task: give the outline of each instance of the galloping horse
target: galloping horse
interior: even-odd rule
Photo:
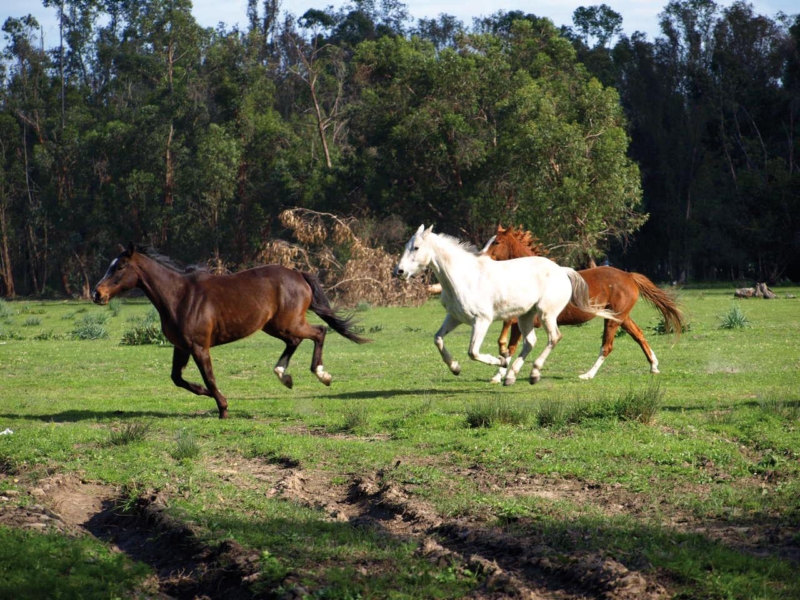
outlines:
[[[168,261],[146,248],[130,244],[128,248],[119,247],[121,252],[111,263],[105,275],[93,292],[93,302],[103,305],[118,294],[136,287],[141,289],[157,309],[164,334],[173,345],[172,380],[176,385],[199,395],[211,396],[216,400],[220,419],[227,418],[227,400],[217,387],[208,348],[238,340],[260,330],[283,341],[286,346],[274,369],[281,383],[291,390],[293,383],[291,375],[286,373],[290,359],[303,339],[313,339],[314,347],[311,370],[323,384],[330,385],[331,375],[324,370],[321,357],[327,328],[307,323],[305,314],[309,308],[338,333],[356,343],[369,342],[353,332],[350,318],[340,316],[332,309],[316,276],[275,265],[257,267],[229,275],[214,275],[201,271],[184,273],[169,265]],[[182,374],[191,356],[195,360],[206,387],[185,381]]]
[[[407,244],[394,273],[401,278],[408,279],[426,267],[431,267],[442,287],[441,301],[448,313],[435,336],[435,344],[451,372],[458,375],[461,368],[444,346],[444,337],[463,322],[472,326],[469,354],[471,359],[504,368],[508,366],[508,358],[482,354],[479,349],[492,321],[517,318],[525,339],[522,352],[508,370],[504,385],[513,384],[528,354],[535,343],[534,316],[539,316],[548,334],[548,344],[532,366],[530,384],[540,381],[542,367],[547,357],[562,336],[557,327],[556,318],[570,300],[587,313],[613,319],[613,313],[590,304],[586,282],[573,269],[562,267],[545,257],[531,257],[502,262],[493,261],[489,257],[477,255],[474,249],[447,235],[435,234],[421,225]]]
[[[587,283],[592,301],[612,311],[620,320],[605,320],[602,345],[598,359],[589,371],[581,375],[581,379],[592,379],[613,348],[616,331],[620,326],[639,344],[651,366],[650,373],[659,373],[657,358],[647,342],[641,330],[629,316],[640,295],[662,313],[667,332],[672,331],[679,335],[685,324],[684,318],[673,295],[659,288],[643,275],[636,273],[629,273],[609,266],[602,266],[578,271]],[[496,260],[501,261],[536,255],[536,245],[529,232],[498,226],[496,234],[484,249],[484,253]],[[505,321],[498,343],[502,355],[513,356],[522,334],[513,320]],[[577,325],[591,320],[597,315],[583,310],[571,303],[557,316],[558,325]],[[503,373],[499,372],[492,381],[498,382],[502,379]],[[510,340],[505,343],[511,330]]]

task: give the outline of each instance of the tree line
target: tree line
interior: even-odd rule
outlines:
[[[661,280],[778,279],[800,276],[800,59],[800,18],[759,15],[743,1],[723,9],[710,0],[671,1],[661,12],[661,35],[651,42],[644,34],[622,35],[622,16],[605,5],[578,8],[571,27],[556,28],[550,20],[522,12],[500,12],[464,23],[448,15],[414,21],[400,0],[354,0],[341,8],[309,9],[300,17],[280,10],[279,0],[249,0],[246,27],[201,28],[192,16],[190,0],[43,0],[59,19],[59,43],[47,48],[34,17],[9,18],[3,25],[5,45],[0,81],[0,295],[75,295],[86,297],[120,242],[147,243],[178,259],[232,270],[261,262],[275,239],[292,237],[278,216],[292,206],[351,217],[361,241],[395,251],[421,222],[482,245],[498,223],[521,225],[533,231],[557,260],[579,267],[605,260]]]

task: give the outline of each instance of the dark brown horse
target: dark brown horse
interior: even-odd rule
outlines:
[[[643,275],[636,273],[630,273],[611,267],[603,266],[579,271],[588,285],[592,302],[615,313],[619,321],[607,319],[604,323],[603,341],[599,357],[591,369],[580,377],[584,379],[592,379],[612,350],[616,332],[620,326],[639,344],[651,366],[650,373],[658,373],[658,360],[646,340],[641,330],[629,316],[640,295],[660,311],[664,319],[665,329],[679,335],[684,325],[684,318],[673,295],[659,288]],[[486,254],[498,261],[537,255],[538,245],[530,233],[512,228],[505,229],[498,226],[496,234],[485,250]],[[498,343],[501,355],[512,356],[521,338],[521,331],[514,320],[505,322]],[[593,319],[595,315],[582,311],[570,303],[560,314],[557,320],[558,325],[577,325]],[[493,381],[499,382],[502,378],[496,375]]]
[[[93,292],[94,303],[104,304],[120,293],[136,287],[141,289],[159,312],[163,333],[173,345],[172,381],[177,385],[199,395],[212,396],[216,401],[220,418],[227,418],[227,400],[216,385],[209,351],[211,347],[233,342],[260,330],[283,341],[286,346],[274,369],[281,383],[290,389],[293,384],[292,377],[286,373],[289,361],[303,339],[313,339],[314,347],[311,370],[323,384],[330,385],[331,377],[323,368],[322,353],[326,330],[325,326],[311,325],[306,321],[306,312],[309,308],[339,334],[357,343],[369,342],[353,332],[351,319],[339,315],[332,309],[316,276],[275,265],[258,267],[229,275],[213,275],[202,271],[182,272],[150,250],[131,244],[127,250],[120,246],[121,254],[111,262],[105,275]],[[206,387],[185,381],[182,374],[191,356],[195,360]]]

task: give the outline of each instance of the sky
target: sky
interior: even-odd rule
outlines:
[[[556,26],[572,25],[572,13],[580,6],[591,6],[605,3],[622,16],[624,33],[630,35],[635,31],[643,31],[652,41],[660,32],[657,17],[669,0],[431,0],[404,0],[410,15],[415,23],[418,18],[434,18],[443,13],[455,16],[469,26],[473,17],[487,16],[501,10],[508,11],[519,10],[550,18]],[[238,23],[242,29],[247,26],[246,12],[247,0],[193,0],[193,13],[199,24],[206,27],[215,27],[221,22],[230,27]],[[56,46],[58,39],[56,12],[53,8],[44,9],[40,0],[3,0],[0,7],[0,23],[4,23],[8,17],[21,17],[27,14],[35,16],[43,28],[46,47]],[[800,12],[799,0],[758,0],[751,3],[757,13],[773,17],[779,12],[795,14]],[[346,3],[341,0],[282,0],[281,11],[289,11],[300,17],[308,8],[323,9],[330,5],[337,8]],[[717,4],[724,7],[732,4],[734,0],[717,0]]]

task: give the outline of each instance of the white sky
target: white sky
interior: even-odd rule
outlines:
[[[492,14],[500,10],[520,10],[551,19],[556,26],[572,25],[572,13],[578,7],[606,4],[623,16],[623,31],[628,35],[638,30],[646,33],[651,40],[660,33],[658,18],[668,0],[498,0],[404,0],[415,23],[418,18],[433,18],[442,13],[451,14],[470,26],[473,17]],[[243,28],[247,26],[246,12],[247,0],[193,0],[193,14],[201,26],[214,27],[222,21],[229,27],[237,23]],[[10,17],[20,17],[30,13],[35,16],[44,29],[46,47],[57,45],[58,34],[55,8],[44,9],[40,0],[3,0],[0,4],[0,24]],[[800,13],[800,2],[796,0],[757,0],[752,3],[757,13],[773,17],[780,11],[789,14]],[[300,17],[309,8],[325,9],[329,4],[338,7],[345,3],[341,0],[282,0],[281,11],[289,11]],[[734,0],[716,0],[719,6],[730,6]]]

